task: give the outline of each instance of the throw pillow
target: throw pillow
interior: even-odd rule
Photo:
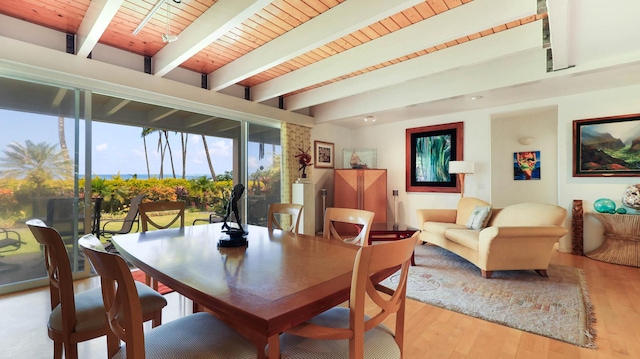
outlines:
[[[476,206],[470,216],[466,225],[466,228],[477,230],[483,229],[487,224],[491,214],[491,206]]]

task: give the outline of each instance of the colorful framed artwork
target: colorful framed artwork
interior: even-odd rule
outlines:
[[[314,166],[317,168],[334,168],[335,153],[334,148],[334,143],[325,142],[321,141],[314,141],[314,151],[315,157]]]
[[[513,156],[514,180],[541,180],[541,158],[540,151],[525,151],[523,152],[515,152]]]
[[[448,174],[449,161],[463,161],[463,122],[406,129],[406,192],[432,192],[459,193],[461,188],[458,176]]]
[[[627,115],[579,120],[573,121],[573,177],[596,177],[603,176],[636,177],[640,176],[640,114]]]

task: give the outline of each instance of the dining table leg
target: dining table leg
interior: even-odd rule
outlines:
[[[268,338],[268,358],[271,359],[279,359],[280,357],[280,348],[279,335],[273,335],[269,337]]]

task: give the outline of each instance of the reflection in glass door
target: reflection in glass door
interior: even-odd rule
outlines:
[[[77,245],[78,233],[84,233],[83,220],[78,220],[83,209],[78,207],[78,176],[77,172],[80,150],[78,138],[80,132],[79,111],[80,94],[73,90],[9,79],[0,78],[0,121],[3,129],[0,133],[0,287],[4,293],[7,286],[32,281],[46,277],[43,251],[25,224],[26,220],[37,218],[59,230],[67,247],[72,266],[77,271],[83,271],[83,266],[79,260]]]
[[[282,152],[280,142],[280,129],[256,124],[248,124],[248,134],[247,159],[248,175],[246,187],[247,205],[247,223],[257,225],[266,226],[267,213],[269,204],[281,202],[281,156]]]

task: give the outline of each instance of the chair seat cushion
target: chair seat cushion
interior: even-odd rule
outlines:
[[[209,313],[201,312],[171,321],[145,332],[145,346],[146,358],[161,359],[171,359],[226,358],[242,359],[247,358],[255,359],[258,355],[255,346],[246,339]],[[126,359],[126,346],[122,346],[112,359]]]
[[[349,355],[349,339],[337,340],[310,339],[289,334],[284,334],[280,336],[281,352],[281,359],[295,358],[328,359],[338,359],[342,358],[347,359]],[[383,358],[388,359],[397,358],[401,358],[400,351],[396,342],[392,331],[383,325],[379,325],[365,333],[364,358]],[[349,328],[349,309],[342,307],[336,307],[320,314],[308,322],[328,327],[343,328]]]
[[[76,326],[74,331],[87,331],[107,326],[106,318],[101,289],[100,287],[78,293],[74,297],[76,309]],[[141,302],[143,315],[164,308],[167,304],[166,299],[160,294],[144,284],[136,282],[136,286]],[[49,319],[49,327],[54,330],[58,331],[62,331],[62,316],[60,304],[52,310]]]

